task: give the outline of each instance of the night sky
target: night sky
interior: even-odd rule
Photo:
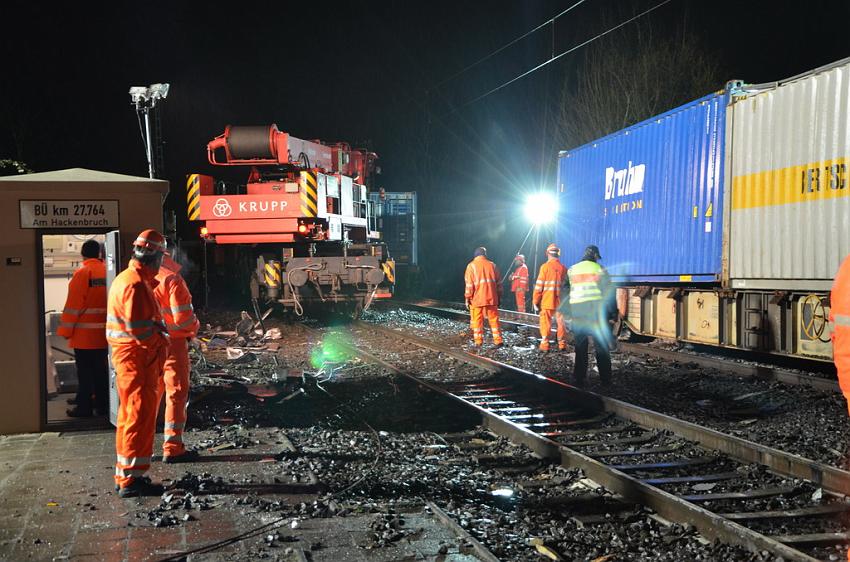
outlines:
[[[521,210],[527,192],[553,186],[556,151],[573,147],[552,129],[564,81],[579,74],[590,50],[628,44],[636,29],[660,42],[674,36],[690,36],[719,67],[717,89],[734,77],[750,83],[776,81],[850,55],[850,1],[702,1],[674,0],[636,22],[474,103],[469,102],[549,58],[656,4],[661,0],[588,0],[546,28],[454,78],[459,71],[575,3],[531,0],[490,1],[414,1],[341,3],[245,2],[46,3],[4,2],[0,91],[0,158],[22,159],[34,172],[79,167],[143,176],[148,172],[136,118],[127,93],[129,87],[167,81],[172,87],[164,106],[165,174],[173,189],[168,201],[181,218],[185,213],[183,184],[187,172],[218,173],[206,163],[205,144],[230,124],[267,124],[273,122],[296,137],[366,144],[380,155],[383,174],[377,183],[389,191],[419,191],[421,255],[427,295],[459,296],[464,266],[476,245],[484,244],[503,269],[529,229]],[[661,89],[670,78],[661,67],[653,78]],[[182,223],[183,235],[194,234]],[[623,95],[612,86],[611,96]]]

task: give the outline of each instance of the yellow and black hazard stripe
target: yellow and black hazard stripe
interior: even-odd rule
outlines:
[[[318,212],[317,201],[317,176],[315,171],[301,171],[301,187],[300,191],[301,206],[300,204],[301,215],[307,217],[316,217]]]
[[[264,280],[267,287],[272,288],[276,288],[280,287],[282,279],[281,270],[281,262],[273,260],[265,263]]]
[[[187,192],[187,215],[189,220],[195,220],[199,219],[200,213],[200,174],[190,174],[187,178],[187,182],[186,186]]]
[[[395,280],[395,264],[394,260],[390,259],[381,264],[381,265],[387,280],[390,284],[394,284]]]

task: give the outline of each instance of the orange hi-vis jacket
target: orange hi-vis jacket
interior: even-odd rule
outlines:
[[[533,304],[541,309],[552,310],[558,309],[560,305],[560,295],[567,273],[567,268],[560,263],[559,258],[549,257],[547,262],[541,265],[533,294]]]
[[[127,268],[114,279],[108,295],[106,330],[106,339],[112,347],[126,346],[159,347],[168,343],[168,335],[160,313],[160,308],[152,288],[158,284],[152,271],[133,258]]]
[[[523,291],[527,291],[528,287],[528,278],[529,274],[527,265],[523,263],[514,272],[511,277],[512,282],[511,287],[511,292]]]
[[[465,298],[472,307],[498,306],[502,292],[498,267],[484,256],[476,256],[467,266],[465,273]]]
[[[843,261],[835,277],[831,291],[830,300],[830,320],[833,324],[832,340],[833,344],[833,359],[836,367],[840,388],[850,404],[850,254]]]
[[[107,345],[105,336],[106,306],[107,302],[105,265],[101,259],[91,258],[83,261],[82,265],[74,274],[69,284],[68,293],[57,333],[59,335],[68,338],[70,347],[76,349],[106,349]]]
[[[193,311],[192,297],[184,280],[179,273],[181,266],[169,257],[165,256],[161,267],[156,276],[158,284],[154,290],[154,294],[159,304],[162,316],[170,337],[175,338],[194,338],[200,326],[199,322]]]

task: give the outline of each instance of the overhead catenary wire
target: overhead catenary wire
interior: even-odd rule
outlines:
[[[554,25],[556,20],[586,1],[587,0],[579,0],[554,16],[546,20],[537,26],[481,58],[432,86],[430,89],[435,89],[451,81],[475,67],[536,32],[550,24]]]
[[[459,107],[449,111],[447,115],[455,112],[459,109],[470,105],[477,102],[527,76],[543,68],[566,55],[574,52],[646,15],[662,7],[673,0],[663,0],[652,7],[598,34],[593,37],[578,44],[558,54],[551,57],[547,60],[473,99],[464,103]]]
[[[479,59],[444,79],[429,86],[423,88],[424,95],[420,94],[415,94],[405,98],[404,106],[423,97],[427,99],[430,93],[434,91],[482,63],[486,61],[522,40],[543,28],[551,24],[553,33],[553,56],[554,54],[554,24],[556,20],[580,5],[587,0],[580,0],[553,16],[547,19],[532,29],[519,36]]]

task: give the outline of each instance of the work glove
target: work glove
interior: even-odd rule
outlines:
[[[532,307],[534,314],[539,314],[540,309],[538,305],[537,304],[533,304]]]
[[[467,298],[465,302],[466,308],[466,310],[469,311],[471,307],[471,301],[468,299]]]

